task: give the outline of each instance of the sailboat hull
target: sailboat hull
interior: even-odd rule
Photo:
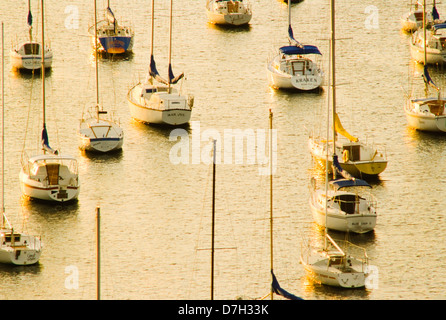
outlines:
[[[99,37],[98,40],[99,41],[101,45],[101,49],[99,50],[102,50],[108,53],[114,54],[118,54],[127,52],[132,50],[133,46],[133,37],[125,37],[112,36],[108,37]]]
[[[80,189],[79,187],[61,186],[47,186],[32,179],[28,179],[27,175],[24,173],[20,173],[20,184],[23,195],[28,196],[26,197],[47,201],[64,202],[72,200],[77,199],[79,194]]]
[[[2,242],[0,245],[0,263],[16,265],[31,265],[36,264],[39,260],[41,255],[42,249],[42,244],[40,238],[34,236],[19,234],[14,233],[15,237],[19,237],[19,241],[11,245],[11,238],[8,243],[5,238],[5,232],[2,236]],[[9,231],[9,239],[11,236],[11,230],[1,230],[2,232]]]
[[[99,120],[93,118],[85,120],[81,123],[81,127],[79,131],[79,139],[80,141],[79,148],[84,151],[95,152],[102,152],[102,153],[114,151],[122,149],[124,137],[123,130],[116,123],[102,119]]]
[[[129,105],[131,117],[137,121],[150,124],[160,124],[176,126],[185,124],[190,121],[192,109],[191,110],[192,101],[186,101],[186,99],[177,94],[171,94],[165,93],[166,98],[163,103],[159,103],[165,98],[159,98],[157,93],[145,96],[141,96],[141,89],[142,85],[138,84],[131,89],[128,93],[127,98]],[[182,108],[169,108],[169,105],[182,105]],[[151,97],[156,94],[155,98]]]
[[[297,74],[293,75],[279,70],[280,61],[278,55],[267,64],[267,74],[268,82],[270,86],[276,89],[291,89],[305,91],[309,91],[317,89],[323,84],[323,77],[322,73],[308,74]]]
[[[364,272],[346,272],[340,273],[337,269],[328,267],[328,260],[324,260],[318,264],[311,264],[301,260],[305,270],[313,281],[326,285],[337,287],[350,288],[361,288],[365,287],[365,280],[366,278]]]
[[[352,214],[345,214],[336,210],[327,210],[327,218],[325,218],[325,207],[320,207],[314,204],[310,198],[310,207],[314,220],[319,226],[324,227],[326,226],[329,229],[344,232],[352,232],[361,234],[373,231],[376,225],[377,215],[375,214],[366,214],[362,213]]]
[[[433,115],[429,116],[425,114],[415,113],[417,112],[411,112],[410,110],[406,110],[406,116],[408,123],[409,127],[422,131],[437,132],[446,132],[446,116],[437,116]]]

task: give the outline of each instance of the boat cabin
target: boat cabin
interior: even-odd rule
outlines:
[[[28,56],[30,55],[34,55],[38,56],[41,55],[40,49],[41,47],[39,43],[33,42],[28,42],[24,43],[17,49],[14,50],[19,54],[23,56],[24,55]]]
[[[419,112],[435,114],[433,115],[437,116],[446,115],[445,109],[446,99],[417,99],[413,101],[415,103],[415,107],[418,108]]]

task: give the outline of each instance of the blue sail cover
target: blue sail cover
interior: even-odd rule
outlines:
[[[440,17],[435,5],[434,5],[432,9],[432,15],[434,20],[438,20]]]
[[[271,269],[272,279],[272,286],[273,292],[286,298],[290,300],[303,300],[303,299],[292,294],[281,288],[272,270]]]
[[[346,179],[353,179],[353,177],[346,171],[340,166],[337,155],[333,155],[333,160],[332,162],[333,170],[336,176],[338,172],[341,175]]]
[[[317,54],[321,55],[321,53],[317,47],[312,45],[302,45],[301,47],[293,46],[284,46],[279,49],[280,53],[282,53],[286,55],[298,55],[313,54]]]
[[[366,181],[359,179],[338,179],[336,180],[330,181],[330,184],[336,188],[336,190],[338,190],[342,188],[353,187],[367,187],[371,188],[371,187]]]
[[[445,29],[446,27],[446,23],[439,23],[441,24],[436,24],[432,26],[432,29],[435,31],[441,29]]]
[[[288,36],[290,44],[291,45],[297,46],[298,47],[302,47],[302,44],[295,39],[294,36],[293,31],[291,25],[289,25],[288,30]]]
[[[49,145],[49,140],[47,132],[46,126],[44,123],[42,133],[42,145],[44,150],[49,152],[53,154],[58,154],[57,150],[52,149]]]
[[[29,11],[27,19],[27,23],[30,27],[32,26],[33,18],[31,12],[32,11]]]
[[[158,72],[156,68],[156,65],[153,54],[152,56],[151,54],[151,59],[149,67],[149,75],[154,78],[159,82],[168,85],[168,82],[161,77]]]
[[[169,83],[172,84],[176,84],[182,77],[183,79],[184,73],[181,73],[179,76],[175,77],[173,73],[171,64],[169,64],[168,72],[169,74]]]
[[[439,89],[435,84],[429,74],[427,66],[425,64],[423,74],[423,78],[425,83],[432,86],[437,90],[439,90]]]

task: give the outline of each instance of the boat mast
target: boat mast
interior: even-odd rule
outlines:
[[[96,224],[97,250],[97,255],[96,259],[97,265],[97,275],[96,273],[97,279],[97,290],[96,294],[97,300],[100,300],[100,291],[101,293],[100,286],[101,283],[100,278],[100,207],[96,207]]]
[[[336,153],[336,132],[335,128],[336,106],[336,94],[335,89],[336,85],[335,78],[335,0],[331,0],[330,4],[331,16],[331,33],[330,44],[331,66],[330,70],[331,80],[331,90],[332,98],[331,96],[332,104],[332,113],[333,129],[332,127],[333,133],[333,155],[337,154]],[[335,172],[332,173],[335,175]]]
[[[270,109],[269,117],[269,121],[270,133],[269,131],[270,139],[269,143],[270,163],[270,216],[270,258],[271,274],[273,274],[273,187],[272,154],[272,124],[273,114]],[[271,296],[271,300],[274,300],[274,293],[272,285],[270,294]]]
[[[171,70],[171,55],[172,37],[172,18],[173,2],[174,1],[170,0],[170,14],[169,33],[169,40],[168,61],[169,70]],[[168,89],[168,93],[172,92],[171,91],[171,82],[170,75],[169,73]]]
[[[2,54],[2,86],[1,90],[2,92],[2,203],[1,201],[2,209],[2,228],[4,228],[5,224],[5,216],[4,195],[4,24],[2,21],[2,44],[1,48]]]
[[[94,16],[95,36],[95,70],[96,90],[96,104],[97,120],[99,123],[99,90],[98,83],[99,85],[98,72],[98,47],[97,26],[97,2],[98,1],[94,0]]]
[[[42,98],[43,118],[43,130],[45,130],[46,126],[45,102],[45,65],[44,56],[45,52],[44,31],[44,2],[45,1],[41,0],[41,9],[42,29],[42,36],[41,57],[41,63],[42,83]]]
[[[216,166],[216,140],[214,140],[213,161],[213,180],[212,201],[212,230],[211,251],[211,300],[214,300],[214,258],[215,248],[214,244],[215,232],[215,188]]]

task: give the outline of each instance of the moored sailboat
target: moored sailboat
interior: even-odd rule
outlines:
[[[159,124],[176,126],[189,123],[191,116],[194,99],[192,95],[183,94],[181,89],[179,90],[173,86],[185,77],[183,73],[175,77],[172,71],[171,58],[172,36],[172,11],[173,5],[171,0],[170,5],[170,40],[168,58],[168,80],[163,79],[157,71],[153,53],[154,39],[154,0],[152,0],[152,23],[151,46],[149,73],[146,80],[135,85],[128,91],[127,98],[132,118],[143,123],[154,124]]]
[[[10,56],[11,62],[13,69],[20,70],[29,70],[29,71],[41,69],[43,65],[43,67],[49,69],[52,65],[53,53],[51,48],[43,43],[33,40],[32,30],[33,18],[31,8],[30,1],[28,1],[28,14],[27,21],[29,32],[29,39],[14,46],[13,47],[10,52]],[[42,65],[42,59],[44,62]]]
[[[83,114],[80,124],[79,133],[80,143],[79,148],[84,151],[99,152],[105,153],[122,149],[124,137],[124,133],[118,122],[111,115],[108,119],[104,116],[108,114],[99,103],[99,91],[98,68],[98,50],[95,50],[96,94],[96,105],[88,109],[86,115]],[[96,20],[96,0],[95,1],[95,26],[97,25]]]
[[[270,86],[277,89],[292,89],[296,90],[309,91],[317,89],[323,84],[323,80],[324,74],[316,59],[309,58],[312,56],[316,57],[322,55],[317,47],[313,45],[303,45],[294,38],[293,30],[291,24],[291,6],[288,6],[288,35],[289,45],[280,47],[278,51],[273,57],[268,60],[266,68],[268,81]]]
[[[128,26],[120,25],[117,20],[110,6],[110,1],[108,0],[106,9],[105,10],[105,18],[97,23],[96,16],[94,25],[89,28],[89,33],[91,37],[91,41],[94,48],[98,51],[113,54],[121,54],[131,52],[134,44],[134,32],[132,28]]]
[[[21,189],[23,194],[31,198],[39,199],[49,201],[62,202],[77,199],[80,189],[77,160],[73,157],[69,155],[62,155],[56,150],[50,147],[46,124],[45,84],[45,68],[42,68],[41,77],[42,75],[42,97],[43,127],[41,135],[41,152],[29,157],[25,151],[22,154],[21,163],[22,167],[19,176]],[[42,46],[44,46],[44,9],[43,0],[41,0],[42,18]],[[42,62],[43,60],[43,52],[42,54]]]
[[[236,26],[247,25],[250,21],[252,17],[252,9],[249,0],[206,0],[206,10],[208,19],[210,23],[218,25],[225,25]]]

